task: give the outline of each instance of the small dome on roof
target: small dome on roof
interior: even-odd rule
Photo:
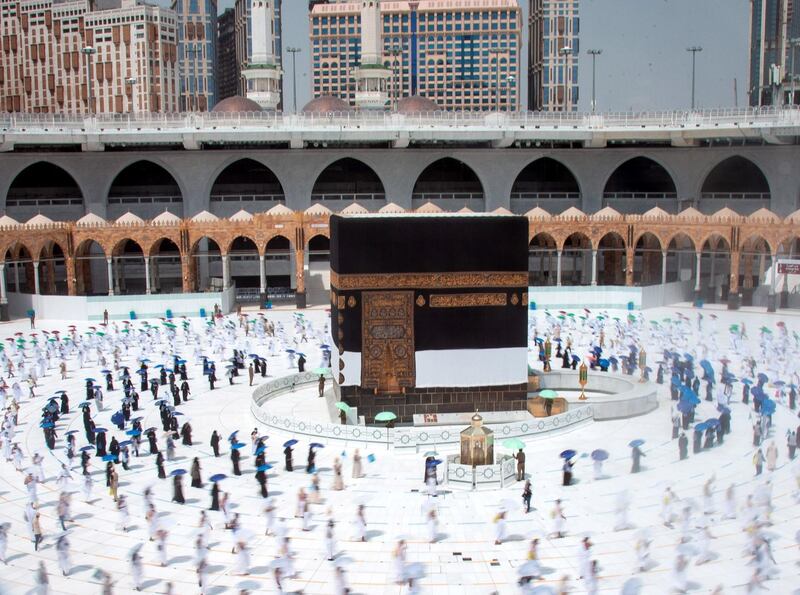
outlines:
[[[735,218],[737,219],[741,217],[740,214],[731,209],[727,207],[724,207],[716,212],[710,217],[713,219],[724,219]]]
[[[88,213],[76,221],[76,226],[93,226],[104,225],[108,222],[94,213]]]
[[[622,215],[616,210],[609,206],[607,206],[593,214],[593,218],[616,218]]]
[[[249,221],[253,219],[253,215],[244,209],[240,209],[240,210],[230,217],[229,218],[230,221]]]
[[[370,212],[366,208],[359,204],[354,202],[349,205],[341,211],[341,214],[346,215],[351,215],[366,214]]]
[[[457,213],[464,214],[471,214],[475,212],[469,208],[465,206],[457,211]]]
[[[119,225],[140,225],[145,223],[143,219],[132,213],[133,212],[128,211],[117,219],[115,223]]]
[[[49,225],[53,223],[53,220],[39,213],[39,214],[32,217],[25,222],[25,225]]]
[[[311,206],[305,210],[305,214],[310,215],[320,215],[322,216],[330,214],[332,211],[327,207],[319,203],[315,203],[315,204]]]
[[[771,221],[780,222],[780,218],[776,214],[769,210],[765,208],[761,208],[748,216],[748,219],[753,220],[766,220]]]
[[[16,227],[20,225],[20,223],[7,215],[3,215],[0,219],[0,227]]]
[[[656,218],[669,217],[670,215],[669,213],[657,206],[652,208],[645,212],[642,216],[644,218]]]
[[[405,209],[393,202],[391,202],[380,208],[378,212],[384,214],[395,214],[406,213]]]
[[[150,222],[155,225],[171,225],[180,224],[181,220],[178,216],[168,211],[165,211],[159,215]]]
[[[499,207],[492,211],[492,214],[503,215],[513,215],[513,213],[509,210],[503,207]]]
[[[688,207],[679,213],[678,216],[679,217],[687,219],[699,219],[705,217],[703,214],[693,207]]]
[[[421,95],[412,95],[400,99],[397,106],[397,112],[405,114],[422,113],[438,111],[441,109],[435,102]]]
[[[342,112],[352,111],[353,107],[346,102],[339,98],[331,95],[324,95],[313,99],[304,106],[302,110],[303,113],[319,113]]]
[[[225,112],[229,113],[252,112],[258,112],[263,111],[262,107],[254,101],[248,98],[240,96],[234,96],[223,99],[219,102],[210,111],[220,113]]]
[[[786,221],[788,222],[795,223],[800,223],[800,209],[797,210],[786,217]],[[3,218],[0,218],[0,226],[2,223]]]
[[[293,215],[294,212],[283,204],[278,204],[271,208],[267,211],[267,215],[276,216],[280,216]]]
[[[443,209],[431,202],[427,202],[416,210],[417,213],[427,214],[434,213],[440,213],[444,212]]]
[[[220,220],[217,216],[205,210],[204,210],[192,217],[191,221],[196,222],[212,222]]]
[[[561,217],[586,217],[585,213],[579,209],[573,206],[568,208],[559,215]]]
[[[528,211],[525,215],[528,219],[548,219],[552,217],[552,216],[549,212],[538,206]]]

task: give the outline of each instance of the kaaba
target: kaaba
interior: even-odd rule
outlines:
[[[526,410],[527,386],[528,219],[522,217],[498,215],[378,215],[332,216],[330,220],[331,242],[331,333],[335,387],[341,399],[369,421],[380,411],[390,410],[401,424],[411,422],[415,414]]]

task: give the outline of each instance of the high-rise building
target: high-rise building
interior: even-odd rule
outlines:
[[[88,112],[177,111],[179,94],[177,67],[177,22],[174,11],[156,6],[137,4],[135,0],[122,0],[120,6],[94,11],[94,3],[87,0],[56,2],[49,0],[0,0],[0,35],[3,41],[0,56],[0,111],[84,113]]]
[[[579,0],[529,0],[528,109],[536,111],[577,111],[579,95],[578,70],[580,49],[579,36],[580,31]]]
[[[172,7],[178,17],[178,53],[180,84],[180,108],[185,111],[204,111],[213,107],[217,100],[217,4],[216,0],[173,0]]]
[[[797,42],[800,35],[800,16],[793,9],[793,0],[751,0],[750,43],[750,77],[748,93],[750,105],[776,105],[786,102],[798,103],[797,98],[800,93],[798,88],[793,101],[793,90],[792,83],[797,84],[793,76],[800,68],[800,53]]]
[[[246,95],[248,86],[245,74],[249,64],[253,63],[253,33],[252,8],[254,0],[236,0],[234,7],[235,14],[234,19],[236,56],[239,81],[237,94]],[[271,11],[271,51],[276,69],[280,71],[282,63],[281,6],[283,0],[269,0],[264,3],[268,4]],[[281,108],[281,98],[279,97],[278,109]]]
[[[384,86],[390,104],[395,105],[401,97],[422,95],[436,103],[443,110],[513,110],[517,108],[521,37],[521,13],[516,0],[427,0],[411,1],[363,0],[358,2],[328,2],[313,5],[310,17],[310,34],[312,53],[313,96],[334,95],[355,105],[367,106],[363,101],[357,102],[357,93],[379,93],[382,70],[389,73]],[[369,10],[376,11],[381,25],[376,33],[381,50],[377,61],[373,62],[372,49],[361,45],[373,40],[372,34],[361,29],[375,15]],[[365,65],[375,70],[375,76],[365,76]]]
[[[216,70],[217,92],[217,102],[238,94],[239,74],[236,56],[235,17],[235,12],[233,8],[228,8],[217,19],[217,66]]]

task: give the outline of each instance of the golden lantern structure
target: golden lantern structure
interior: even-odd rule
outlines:
[[[471,425],[460,433],[461,454],[460,459],[460,464],[476,466],[479,465],[490,465],[494,463],[493,445],[494,441],[493,430],[482,426],[482,418],[477,411],[471,419]]]
[[[645,350],[641,348],[639,353],[638,360],[638,366],[641,373],[640,378],[640,382],[645,382],[645,371],[647,364],[647,354]]]
[[[578,400],[587,400],[585,393],[585,387],[588,383],[588,367],[582,362],[579,368],[579,383],[581,387],[581,392]]]

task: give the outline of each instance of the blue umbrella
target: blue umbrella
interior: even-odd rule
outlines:
[[[210,481],[214,482],[218,482],[224,480],[227,476],[224,474],[215,474],[210,477]]]
[[[86,401],[79,403],[78,407],[88,407],[92,404],[90,402]]]
[[[235,440],[238,432],[238,430],[231,433],[228,438],[229,441]]]
[[[721,412],[719,413],[725,413],[730,414],[731,412],[730,408],[729,408],[726,406],[722,405],[718,405],[717,409]]]
[[[259,358],[258,354],[250,353],[252,354],[248,354],[248,357],[253,358]]]
[[[69,435],[74,434],[80,432],[77,430],[70,430],[64,433],[67,435]]]
[[[126,434],[130,436],[137,436],[141,435],[141,431],[137,430],[128,430],[130,431],[126,431]]]
[[[692,362],[694,358],[693,357],[691,354],[686,353],[685,352],[684,357],[688,362]]]
[[[85,381],[88,382],[93,382],[91,383],[95,382],[95,379],[93,378],[85,378]]]
[[[370,463],[374,463],[376,459],[376,456],[373,454],[368,454],[367,459],[368,462]]]
[[[184,469],[175,469],[170,472],[171,477],[172,476],[181,476],[187,473],[188,472]]]
[[[103,374],[107,374],[111,373],[111,370],[104,369],[100,371]]]
[[[40,426],[41,428],[48,429],[55,427],[55,424],[51,422],[44,422],[40,424]]]
[[[85,452],[85,451],[94,450],[95,448],[95,447],[91,445],[87,445],[80,448],[79,450]]]
[[[786,384],[785,382],[780,380],[773,381],[773,386],[780,388],[784,386]]]
[[[776,402],[770,399],[764,399],[761,405],[761,413],[764,415],[770,416],[774,414],[776,410]]]
[[[677,408],[681,413],[690,413],[694,409],[694,405],[684,400],[678,401]]]
[[[707,423],[703,422],[699,423],[694,426],[694,431],[697,432],[704,432],[709,427]]]
[[[759,373],[757,377],[760,384],[762,384],[767,383],[769,379],[767,375],[763,373]]]
[[[609,454],[607,451],[601,449],[597,449],[591,452],[591,459],[598,461],[603,461],[609,458]]]
[[[266,448],[265,446],[260,446],[255,452],[256,455],[259,455],[265,452]]]
[[[608,359],[601,359],[597,362],[600,366],[605,368],[609,366],[609,362],[610,363]]]
[[[53,392],[56,394],[65,394],[68,392],[64,390],[57,390]]]
[[[232,449],[237,450],[242,448],[246,445],[243,443],[235,443],[231,445],[231,447]]]
[[[262,472],[265,472],[273,468],[273,466],[269,464],[265,464],[260,466],[255,470]]]
[[[567,449],[567,450],[562,451],[559,456],[562,458],[566,459],[570,459],[574,457],[576,455],[576,451],[571,449]]]
[[[128,446],[132,444],[132,441],[130,440],[125,440],[119,443],[120,448],[121,447],[123,447]]]
[[[107,432],[107,429],[102,427],[96,427],[94,431],[96,432],[94,433],[103,433]]]
[[[138,360],[142,363],[149,363],[152,361],[150,360],[145,358]]]
[[[312,448],[324,448],[324,445],[320,443],[311,443],[310,446]]]
[[[578,362],[580,361],[580,357],[576,355],[572,355],[572,361],[574,362]]]
[[[139,369],[135,371],[137,372],[135,373],[142,375],[146,374],[146,371],[141,369]]]
[[[630,442],[629,441],[629,446],[633,448],[638,447],[644,444],[645,441],[642,439],[635,439]]]
[[[612,356],[613,357],[608,358],[608,361],[612,364],[618,364],[618,360],[619,361],[617,358]]]
[[[719,420],[716,418],[710,418],[706,420],[705,420],[704,424],[709,428],[715,428],[719,426],[720,424]]]
[[[107,454],[102,457],[102,460],[105,462],[114,461],[116,460],[116,456],[113,454]]]
[[[158,364],[153,367],[155,368],[164,368],[164,365],[162,364]]]
[[[290,439],[283,444],[284,447],[289,447],[293,446],[299,442],[295,439]]]

